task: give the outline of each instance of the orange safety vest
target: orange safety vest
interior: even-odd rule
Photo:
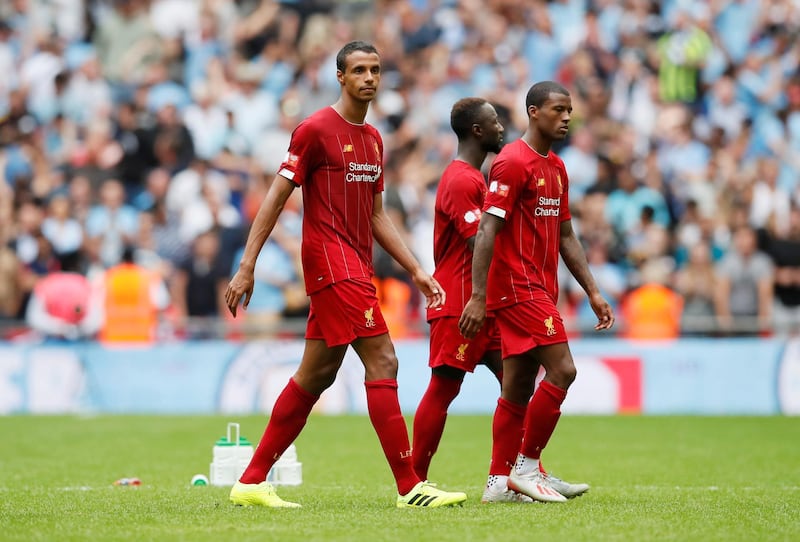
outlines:
[[[105,277],[105,321],[99,336],[102,342],[149,342],[154,340],[157,324],[157,310],[152,300],[150,291],[153,279],[150,272],[132,264],[124,263],[107,270]]]
[[[403,338],[409,335],[409,314],[411,294],[411,289],[407,284],[400,280],[392,278],[379,279],[373,276],[373,283],[376,287],[378,300],[381,312],[387,325],[388,331],[392,338]]]
[[[678,337],[680,333],[681,314],[683,309],[683,300],[681,296],[668,288],[658,284],[645,284],[631,292],[625,300],[622,309],[626,325],[625,337],[633,339],[669,339]]]

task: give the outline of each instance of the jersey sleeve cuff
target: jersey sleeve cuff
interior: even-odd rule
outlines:
[[[294,181],[295,173],[285,168],[283,168],[278,171],[278,175],[279,175],[285,178],[296,187],[301,186],[296,182]]]
[[[492,215],[502,219],[505,219],[507,214],[506,210],[500,208],[495,206],[490,206],[485,212]]]

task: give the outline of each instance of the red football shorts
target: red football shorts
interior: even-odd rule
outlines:
[[[459,317],[440,317],[432,320],[430,326],[430,349],[429,366],[433,368],[439,366],[451,366],[469,372],[473,372],[487,352],[501,350],[500,336],[495,319],[488,316],[476,337],[470,340],[462,336],[458,328]]]
[[[353,279],[332,284],[310,295],[310,309],[305,338],[315,340],[324,340],[328,347],[350,344],[358,337],[369,337],[389,333],[380,309],[375,287],[369,279]]]
[[[494,310],[501,337],[501,347],[503,359],[530,351],[535,347],[567,342],[567,337],[562,318],[553,303],[547,299],[528,301]]]

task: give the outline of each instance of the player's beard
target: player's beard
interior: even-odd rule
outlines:
[[[505,142],[502,138],[501,140],[483,145],[482,149],[484,152],[497,154],[501,150],[505,143]]]

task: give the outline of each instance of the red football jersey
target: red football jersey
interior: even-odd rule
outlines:
[[[489,174],[489,187],[483,211],[502,218],[507,222],[497,236],[487,286],[487,307],[491,309],[549,296],[555,304],[558,298],[558,283],[557,272],[559,257],[561,221],[570,219],[568,200],[568,177],[562,160],[552,151],[545,157],[536,152],[521,138],[505,146],[494,161]]]
[[[435,267],[434,276],[446,293],[446,305],[428,310],[428,320],[446,316],[459,316],[471,295],[472,289],[471,273],[472,253],[465,241],[476,234],[487,189],[485,180],[480,171],[464,161],[454,159],[443,172],[436,195],[434,226],[434,255]]]
[[[330,106],[313,114],[299,124],[292,134],[288,152],[277,173],[303,188],[303,219],[302,258],[307,293],[311,294],[335,282],[355,278],[371,278],[373,274],[372,255],[373,238],[372,217],[375,194],[382,192],[384,187],[382,159],[383,143],[378,131],[369,124],[354,124],[345,120]]]

